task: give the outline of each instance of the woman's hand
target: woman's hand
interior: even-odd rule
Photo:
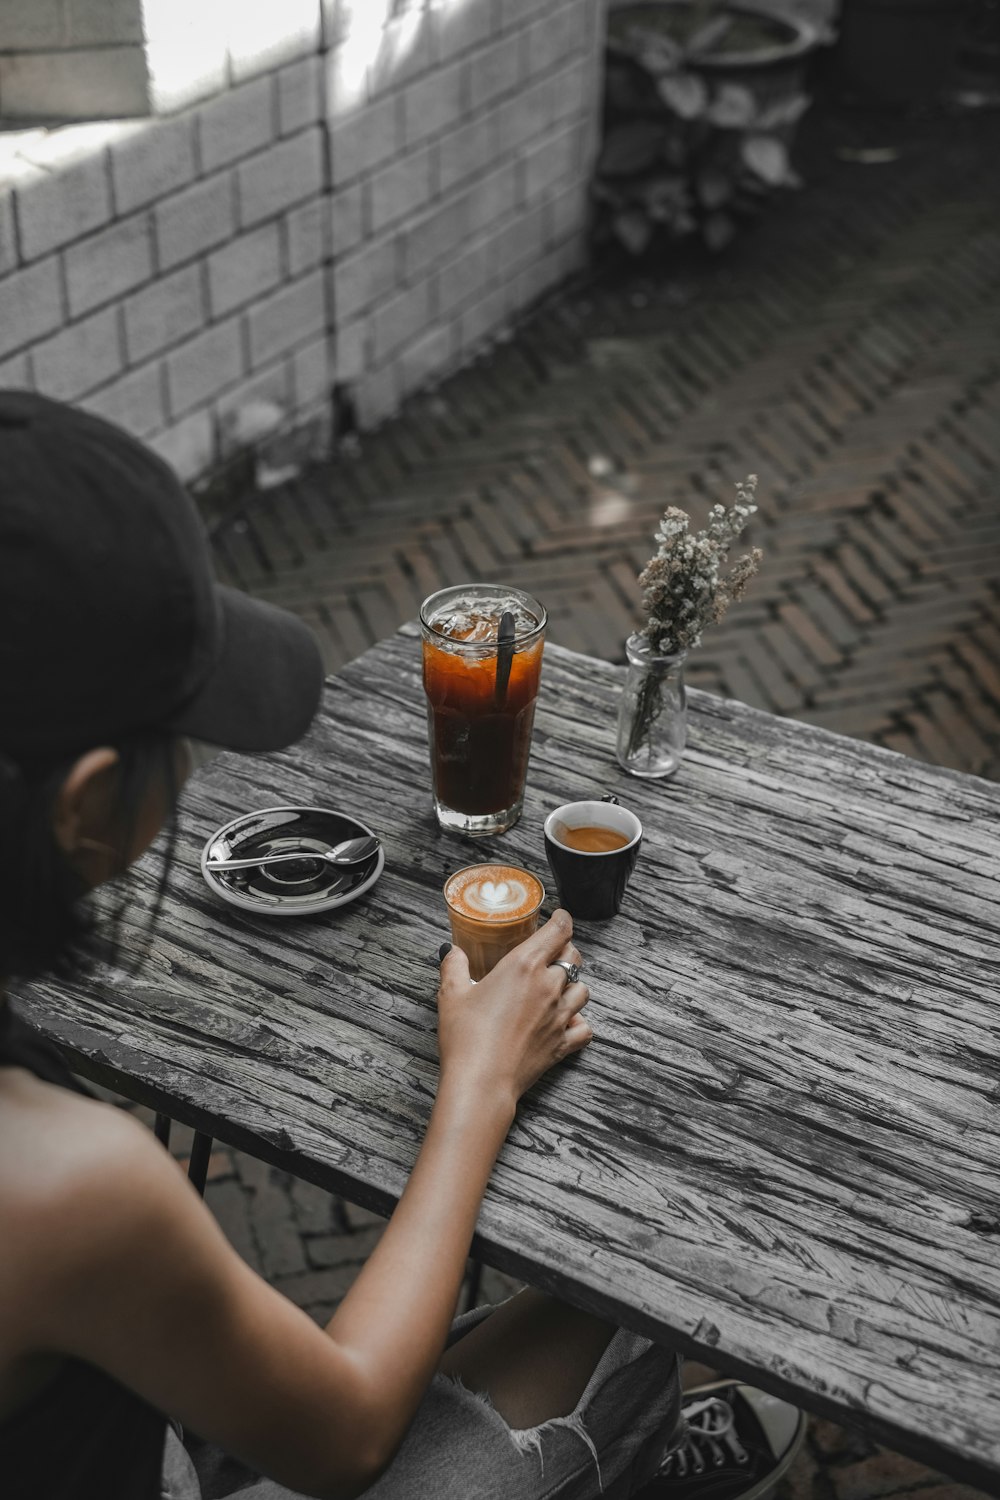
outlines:
[[[439,1020],[438,1035],[442,1080],[500,1093],[516,1101],[542,1074],[569,1054],[583,1049],[593,1038],[591,1026],[580,1014],[590,995],[583,982],[567,983],[566,969],[556,966],[558,961],[580,964],[580,954],[572,943],[572,918],[560,908],[535,934],[505,956],[490,974],[473,986],[465,953],[454,946],[442,962],[438,1000]]]

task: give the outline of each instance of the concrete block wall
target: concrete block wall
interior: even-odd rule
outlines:
[[[26,385],[106,414],[153,443],[189,480],[205,475],[262,427],[288,425],[329,410],[334,385],[346,388],[367,428],[389,416],[407,394],[455,367],[579,263],[584,253],[587,185],[598,125],[603,0],[323,0],[290,0],[266,9],[270,30],[254,53],[227,54],[225,82],[199,101],[152,120],[0,133],[0,385]],[[275,12],[287,12],[287,30],[276,33]],[[203,77],[205,57],[195,54],[195,75]]]
[[[431,377],[464,362],[488,337],[581,263],[585,245],[586,197],[598,121],[603,6],[590,0],[467,0],[465,6],[431,5],[412,28],[410,50],[394,68],[371,66],[364,97],[331,125],[331,297],[336,323],[338,379],[357,389],[363,423],[375,423]],[[328,59],[328,89],[334,97],[340,60],[334,51]]]
[[[63,118],[79,119],[148,113],[148,80],[141,0],[2,0],[0,7],[0,116],[11,119]]]
[[[325,404],[331,385],[325,255],[326,149],[320,107],[283,136],[278,101],[279,76],[270,74],[229,90],[209,106],[141,125],[90,126],[18,136],[17,155],[0,162],[0,272],[0,386],[24,386],[95,410],[148,440],[190,480],[210,471],[233,450],[238,412],[260,407],[272,414],[272,426]],[[252,98],[254,129],[234,128],[246,113]]]

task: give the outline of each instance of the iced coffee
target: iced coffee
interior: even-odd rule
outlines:
[[[547,619],[544,608],[528,595],[502,586],[467,585],[441,591],[427,599],[421,609],[423,648],[423,681],[426,694],[434,804],[441,827],[474,836],[501,833],[517,823],[522,807]]]

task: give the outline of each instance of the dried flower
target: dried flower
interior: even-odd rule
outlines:
[[[659,548],[639,575],[646,622],[642,630],[656,652],[667,656],[699,646],[706,625],[721,620],[730,604],[739,599],[758,570],[764,554],[756,547],[738,557],[728,572],[724,571],[731,548],[758,507],[754,502],[757,477],[753,475],[736,484],[737,498],[729,509],[719,503],[712,507],[706,529],[692,535],[687,513],[673,506],[666,510],[655,536]]]

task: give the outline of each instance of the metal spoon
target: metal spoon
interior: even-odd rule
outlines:
[[[238,859],[210,860],[206,862],[207,869],[214,871],[233,870],[256,867],[296,860],[312,859],[321,860],[340,866],[354,865],[363,862],[377,852],[381,843],[375,836],[368,835],[343,841],[329,850],[305,850]]]

